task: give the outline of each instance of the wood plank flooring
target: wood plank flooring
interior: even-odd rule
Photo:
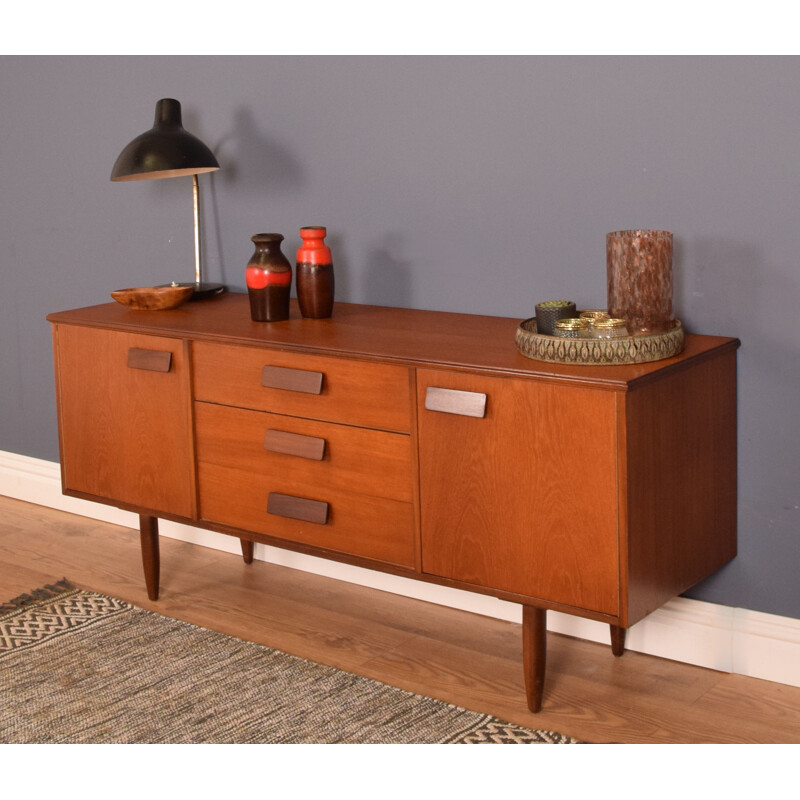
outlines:
[[[240,557],[161,537],[161,597],[156,603],[147,599],[140,558],[138,532],[0,496],[0,602],[64,577],[83,588],[110,594],[159,613],[220,631],[530,727],[552,729],[593,743],[800,743],[800,688],[723,673],[631,652],[614,659],[608,646],[548,633],[548,668],[542,712],[534,715],[526,709],[522,669],[521,626],[257,561],[248,567]]]

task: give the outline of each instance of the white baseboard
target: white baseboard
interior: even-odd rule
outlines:
[[[631,628],[627,634],[626,649],[714,669],[800,687],[800,620],[677,597]],[[514,622],[521,622],[522,613],[519,605],[478,594],[422,582],[257,544],[254,551],[256,559],[422,600]],[[132,528],[138,528],[138,518],[135,514],[104,505],[61,495],[60,464],[0,451],[0,494],[25,501]],[[162,520],[159,532],[165,536],[232,553],[240,553],[239,542],[232,537]],[[609,629],[605,624],[551,611],[548,615],[548,630],[597,642],[609,643]]]

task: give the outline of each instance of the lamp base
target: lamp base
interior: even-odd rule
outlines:
[[[225,293],[226,288],[224,285],[217,283],[199,282],[201,283],[191,282],[179,283],[165,284],[165,286],[172,286],[191,287],[195,290],[189,299],[191,301],[202,300]]]

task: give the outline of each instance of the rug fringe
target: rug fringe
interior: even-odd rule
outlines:
[[[33,590],[29,593],[24,593],[6,603],[0,605],[0,613],[4,613],[15,611],[40,601],[50,599],[66,592],[74,590],[78,588],[65,578],[63,578],[54,584],[48,584],[43,587]]]

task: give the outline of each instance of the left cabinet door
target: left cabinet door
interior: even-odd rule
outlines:
[[[63,491],[139,510],[195,519],[196,510],[188,344],[184,340],[68,325],[55,325],[54,338]]]

